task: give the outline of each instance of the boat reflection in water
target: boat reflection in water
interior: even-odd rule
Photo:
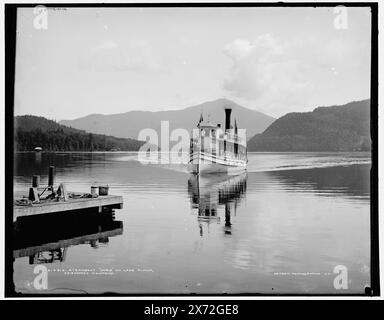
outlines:
[[[205,226],[209,229],[209,224],[213,222],[221,223],[220,215],[224,215],[225,219],[224,226],[224,230],[225,234],[231,234],[232,230],[231,215],[236,215],[236,210],[241,201],[245,198],[246,191],[247,173],[240,174],[242,175],[230,176],[225,174],[205,175],[206,176],[192,175],[188,181],[188,190],[191,201],[192,210],[197,210],[200,233],[201,236],[203,236]]]
[[[115,221],[114,212],[101,213],[89,212],[76,212],[72,213],[61,213],[49,214],[38,216],[18,218],[14,223],[13,238],[13,258],[29,257],[29,264],[36,264],[61,262],[65,261],[65,259],[68,247],[83,244],[89,244],[92,248],[96,248],[107,245],[110,237],[123,234],[123,221]]]

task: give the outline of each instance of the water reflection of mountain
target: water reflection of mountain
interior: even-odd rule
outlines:
[[[353,165],[344,167],[340,166],[336,167],[318,168],[314,168],[306,170],[299,170],[277,171],[268,172],[269,176],[277,179],[286,185],[290,189],[294,191],[311,192],[315,191],[318,195],[331,195],[338,196],[342,195],[352,197],[364,198],[370,196],[370,171],[371,165]]]
[[[77,212],[72,214],[66,213],[62,213],[49,215],[19,218],[14,224],[13,237],[13,254],[14,258],[29,257],[29,264],[50,263],[64,261],[68,247],[81,244],[88,244],[93,248],[107,245],[110,237],[123,234],[123,221],[114,221],[114,213],[99,213]]]
[[[231,215],[236,214],[236,210],[240,202],[245,198],[247,182],[247,173],[235,176],[222,175],[200,176],[191,176],[188,182],[188,191],[191,201],[191,205],[193,209],[197,210],[200,231],[200,235],[203,236],[203,222],[208,224],[213,221],[220,223],[220,217],[219,212],[222,208],[225,214],[225,226],[224,230],[226,234],[231,234]]]

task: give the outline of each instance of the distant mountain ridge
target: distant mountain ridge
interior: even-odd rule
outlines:
[[[160,128],[162,120],[168,120],[170,125],[170,131],[178,128],[182,128],[189,131],[196,127],[202,112],[204,119],[209,116],[213,123],[220,123],[224,126],[224,107],[230,107],[233,109],[232,114],[232,123],[233,125],[235,117],[239,128],[246,128],[248,138],[265,130],[275,119],[260,112],[243,107],[230,100],[224,99],[219,99],[179,110],[161,111],[154,112],[146,111],[131,111],[124,113],[107,115],[97,114],[93,114],[77,119],[60,121],[61,124],[90,132],[101,134],[108,134],[117,137],[132,138],[137,139],[140,130],[147,128],[151,128],[157,131],[160,137]]]
[[[249,140],[248,145],[249,151],[327,151],[367,151],[371,149],[370,128],[370,99],[351,102],[341,106],[319,107],[310,112],[298,113],[289,113],[278,119],[274,122],[261,134],[257,134]]]
[[[145,143],[132,139],[118,138],[110,136],[89,133],[85,131],[67,127],[56,122],[42,117],[27,115],[22,116],[16,116],[14,119],[14,128],[15,150],[20,151],[33,151],[36,146],[42,147],[44,151],[109,151],[113,150],[130,151],[137,151]]]
[[[112,150],[137,151],[145,142],[128,138],[119,138],[109,135],[93,133],[68,126],[63,124],[79,121],[86,125],[106,131],[135,132],[142,126],[160,131],[160,120],[170,120],[170,131],[176,128],[195,129],[202,112],[205,119],[209,113],[212,123],[220,123],[224,125],[224,107],[233,107],[232,124],[236,118],[239,128],[247,128],[248,140],[248,151],[294,152],[307,151],[369,151],[371,147],[370,130],[370,100],[354,101],[341,106],[319,107],[310,112],[299,113],[295,112],[286,114],[275,121],[270,117],[258,112],[244,108],[229,100],[220,99],[197,106],[190,107],[182,110],[154,112],[136,111],[115,115],[91,115],[76,120],[57,122],[41,117],[28,115],[15,117],[15,150],[22,151],[33,150],[35,146],[40,146],[47,151],[108,151]],[[262,133],[253,136],[249,134],[256,125],[255,133],[259,128],[265,127]],[[134,120],[142,120],[139,125]]]

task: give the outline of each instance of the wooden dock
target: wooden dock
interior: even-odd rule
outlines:
[[[35,203],[28,205],[14,205],[13,220],[15,221],[18,217],[29,216],[52,213],[87,209],[94,208],[101,212],[106,209],[123,209],[123,200],[122,196],[110,195],[105,196],[99,196],[96,198],[84,198],[70,199],[58,201],[53,200],[47,201],[42,201],[39,203]],[[14,195],[14,199],[20,199],[25,195],[19,193]]]
[[[65,185],[61,182],[56,190],[54,185],[55,177],[55,167],[50,165],[48,173],[48,185],[45,187],[39,187],[40,176],[36,175],[32,176],[32,187],[30,187],[27,194],[24,192],[14,192],[14,198],[13,219],[15,222],[17,218],[22,217],[64,212],[72,212],[90,209],[98,210],[98,212],[109,211],[112,209],[122,209],[124,199],[120,196],[108,195],[108,191],[109,187],[104,185],[96,186],[91,186],[91,193],[67,192]],[[99,193],[95,192],[99,188]]]

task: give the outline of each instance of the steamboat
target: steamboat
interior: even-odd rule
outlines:
[[[225,108],[225,127],[223,131],[220,124],[212,124],[209,117],[206,123],[201,114],[197,129],[192,130],[192,137],[190,141],[190,153],[188,166],[191,173],[199,175],[202,174],[217,173],[238,174],[246,171],[247,161],[247,143],[245,129],[238,129],[236,119],[233,127],[231,124],[231,108]]]

